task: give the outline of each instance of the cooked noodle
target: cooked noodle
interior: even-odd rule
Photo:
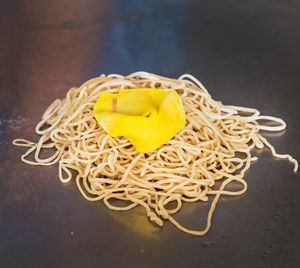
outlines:
[[[33,165],[52,165],[59,162],[59,178],[64,183],[71,181],[76,170],[76,184],[83,197],[90,201],[102,200],[108,208],[115,210],[128,210],[138,205],[143,206],[149,219],[162,227],[164,220],[168,220],[181,230],[194,235],[203,235],[207,233],[211,225],[212,214],[221,195],[241,195],[247,190],[247,183],[243,178],[252,161],[258,159],[251,156],[251,149],[269,147],[275,157],[287,159],[294,164],[294,172],[298,169],[298,162],[289,155],[277,154],[267,140],[259,134],[259,130],[276,131],[284,129],[286,125],[282,119],[262,115],[256,109],[225,105],[212,99],[202,84],[191,75],[184,75],[177,79],[171,79],[144,72],[138,72],[124,77],[120,75],[104,75],[88,81],[78,88],[71,88],[63,100],[55,100],[48,108],[36,128],[36,133],[42,136],[37,143],[21,139],[14,140],[13,144],[30,148],[22,157],[22,162]],[[185,128],[163,146],[147,154],[137,152],[124,136],[115,138],[108,136],[93,116],[93,107],[102,91],[117,92],[123,88],[160,88],[177,90],[185,109],[187,122]],[[181,207],[183,202],[208,201],[209,194],[214,196],[208,215],[206,227],[201,232],[187,229],[181,225],[172,217]],[[41,150],[54,148],[56,153],[45,159],[40,158]],[[225,189],[231,182],[239,182],[243,188],[238,191],[230,191]],[[111,199],[116,199],[129,201],[129,205],[119,207],[111,203]],[[270,120],[279,124],[275,126],[259,125],[258,120]],[[32,153],[34,154],[34,162],[25,158]],[[221,181],[221,185],[217,190],[215,185],[215,181]],[[170,203],[176,203],[175,208],[170,208]]]

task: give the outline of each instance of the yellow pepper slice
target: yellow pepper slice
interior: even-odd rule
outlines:
[[[152,88],[140,88],[138,89],[122,89],[117,93],[102,92],[94,107],[93,113],[97,121],[108,134],[113,137],[120,136],[125,136],[131,142],[138,152],[142,152],[146,153],[154,150],[161,146],[173,137],[184,128],[186,120],[185,112],[179,96],[174,90],[167,90]]]

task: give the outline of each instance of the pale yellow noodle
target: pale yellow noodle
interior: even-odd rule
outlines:
[[[205,87],[192,75],[184,75],[177,79],[172,79],[144,72],[138,72],[124,77],[120,75],[103,75],[88,81],[78,88],[70,88],[64,100],[55,100],[47,109],[36,127],[36,133],[42,136],[37,143],[21,139],[14,140],[12,144],[30,148],[22,157],[23,162],[33,165],[51,165],[59,162],[59,178],[64,183],[70,182],[74,178],[81,194],[89,201],[102,200],[107,207],[114,210],[128,210],[138,205],[143,206],[149,219],[162,227],[164,220],[168,220],[181,230],[194,235],[205,235],[209,230],[214,210],[221,195],[242,195],[247,189],[247,183],[243,178],[251,162],[258,159],[250,155],[253,147],[262,148],[266,145],[275,157],[287,159],[295,165],[294,172],[298,170],[298,162],[288,154],[278,154],[270,143],[259,134],[259,130],[278,131],[287,127],[282,119],[261,115],[257,109],[225,105],[212,99]],[[138,153],[125,137],[112,138],[102,129],[93,116],[93,107],[102,91],[117,92],[122,88],[149,88],[175,89],[180,95],[186,112],[187,122],[185,128],[166,144],[150,153]],[[214,195],[207,218],[206,227],[201,231],[196,231],[185,228],[171,216],[180,210],[183,202],[208,201],[208,195]],[[224,190],[234,180],[243,186],[239,191]],[[120,207],[110,203],[111,198],[129,201],[127,205]],[[45,159],[40,158],[40,152],[47,149],[54,151],[51,156]],[[276,122],[277,126],[265,126],[258,123],[260,119]],[[223,181],[218,189],[214,183],[219,180]],[[25,158],[33,153],[33,161]]]

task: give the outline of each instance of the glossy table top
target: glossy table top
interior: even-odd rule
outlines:
[[[14,138],[38,139],[34,129],[46,107],[56,98],[63,98],[70,87],[78,86],[85,81],[102,73],[113,73],[126,74],[141,70],[175,78],[184,73],[194,74],[206,86],[214,98],[228,104],[257,108],[264,114],[276,116],[285,120],[288,126],[285,131],[266,136],[279,152],[288,153],[300,161],[300,120],[299,103],[300,99],[299,30],[299,1],[262,0],[244,1],[150,0],[146,1],[130,0],[98,1],[63,0],[59,1],[16,0],[12,1],[0,1],[0,252],[0,267],[138,267],[299,267],[300,263],[300,176],[293,173],[291,164],[286,161],[275,160],[267,149],[257,153],[260,160],[253,164],[246,176],[249,188],[243,196],[222,198],[217,207],[210,232],[205,237],[193,237],[178,230],[168,221],[161,229],[148,221],[141,207],[124,213],[108,210],[101,202],[91,203],[82,198],[74,182],[64,185],[58,180],[58,166],[42,167],[30,166],[21,162],[20,157],[25,148],[13,147],[11,143]],[[195,229],[203,228],[208,204],[185,204],[176,217],[185,226]]]

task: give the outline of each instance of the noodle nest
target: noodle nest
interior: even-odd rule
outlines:
[[[201,83],[191,75],[183,75],[177,79],[171,79],[144,72],[137,72],[127,76],[115,75],[102,75],[88,81],[79,87],[70,89],[63,100],[56,99],[46,110],[36,128],[36,133],[42,136],[37,143],[18,138],[12,142],[16,145],[29,148],[22,158],[23,162],[33,165],[52,165],[58,162],[60,181],[66,183],[75,180],[79,190],[85,199],[92,201],[102,200],[107,207],[113,210],[128,210],[138,205],[143,206],[150,220],[161,226],[167,219],[181,230],[194,235],[204,235],[209,231],[214,210],[221,195],[241,195],[248,189],[244,177],[252,162],[258,158],[251,156],[251,149],[267,146],[275,157],[287,159],[293,163],[295,173],[299,167],[297,161],[287,154],[277,154],[271,144],[258,132],[262,129],[268,131],[280,131],[286,127],[285,122],[277,117],[261,116],[257,109],[225,105],[213,99]],[[156,88],[177,90],[186,113],[186,125],[176,136],[159,148],[149,153],[138,153],[125,137],[113,138],[104,131],[93,116],[93,108],[102,91],[115,93],[124,88]],[[179,211],[183,202],[208,201],[208,196],[214,196],[208,213],[206,227],[200,231],[187,229],[177,222],[172,215]],[[226,190],[225,187],[234,182],[240,183],[241,189],[237,191]],[[53,155],[45,159],[40,157],[41,151],[46,149],[54,151]],[[258,120],[271,120],[278,124],[272,126],[259,124]],[[124,206],[117,206],[113,199],[130,201]],[[26,159],[29,154],[34,155],[34,160]]]

